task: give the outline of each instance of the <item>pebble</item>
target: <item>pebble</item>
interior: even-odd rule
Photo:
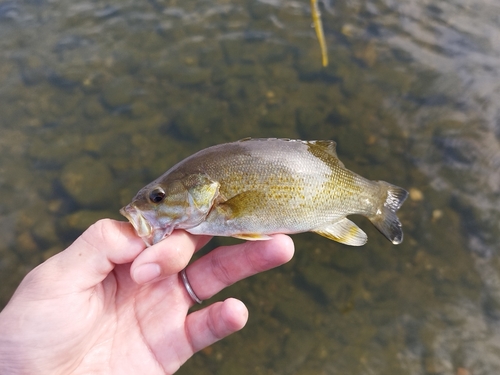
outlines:
[[[271,313],[272,316],[281,321],[282,321],[285,326],[289,326],[306,329],[313,329],[314,322],[311,317],[315,314],[316,306],[310,302],[312,302],[310,298],[305,297],[305,299],[300,304],[301,295],[294,295],[298,298],[296,300],[282,301],[276,305],[274,310]]]
[[[132,102],[132,95],[134,88],[134,84],[131,78],[127,76],[114,79],[111,83],[104,88],[102,95],[102,99],[105,104],[106,105],[111,108],[116,108],[128,105]]]
[[[61,220],[62,224],[63,230],[80,233],[84,231],[92,224],[99,220],[110,216],[110,212],[103,210],[90,210],[84,209],[71,214],[66,216]]]
[[[184,67],[183,69],[179,70],[173,78],[174,82],[181,85],[194,86],[206,83],[210,80],[211,76],[211,71],[205,68],[191,67]]]
[[[425,369],[427,374],[432,375],[437,374],[435,375],[449,373],[453,366],[452,365],[449,361],[434,357],[429,357],[425,358],[424,363]]]
[[[106,112],[103,107],[100,101],[95,97],[91,97],[90,99],[85,102],[83,111],[86,117],[91,120],[94,120],[106,114]]]
[[[21,73],[22,78],[24,83],[29,86],[39,84],[44,80],[46,75],[44,63],[42,59],[35,55],[19,60],[19,65]]]
[[[21,233],[17,238],[17,244],[18,252],[25,256],[29,257],[29,256],[35,254],[38,249],[38,247],[33,237],[28,231]]]
[[[352,24],[344,24],[341,28],[341,33],[345,36],[350,38],[354,36],[356,29]]]
[[[434,222],[440,219],[443,215],[443,211],[438,209],[436,209],[432,211],[432,221]]]
[[[203,138],[216,126],[220,127],[223,120],[222,117],[223,112],[221,107],[221,103],[213,99],[201,98],[185,106],[185,107],[176,117],[173,122],[174,133],[182,140],[193,140],[197,141]]]
[[[355,57],[359,59],[365,63],[368,67],[373,67],[377,61],[378,55],[377,51],[373,43],[370,43],[366,45],[355,49],[354,53]]]
[[[338,250],[334,257],[332,257],[331,261],[331,265],[336,268],[348,273],[355,272],[359,271],[363,269],[366,263],[366,259],[363,253],[354,249],[350,248],[346,249],[343,248]]]
[[[72,199],[78,204],[84,207],[97,207],[109,205],[110,200],[112,197],[114,179],[112,173],[106,165],[88,156],[83,156],[70,161],[64,166],[61,176],[61,182],[65,190]]]
[[[37,220],[37,223],[33,227],[33,236],[36,240],[38,242],[42,244],[53,244],[58,242],[59,238],[57,233],[55,224],[52,215],[47,215],[41,220]]]
[[[146,102],[142,101],[136,101],[132,103],[131,109],[131,113],[133,117],[137,118],[141,118],[151,112],[151,110]]]
[[[338,282],[342,279],[342,275],[338,272],[328,267],[313,263],[302,265],[298,269],[298,273],[301,277],[304,286],[309,289],[311,296],[321,294],[317,297],[321,300],[325,298],[330,301],[335,300],[342,282]]]
[[[56,70],[49,71],[48,75],[48,79],[50,83],[59,88],[66,89],[71,89],[83,83],[84,79],[83,75],[85,71],[84,67],[78,66],[73,66],[71,65],[69,66],[62,67]]]
[[[409,196],[412,201],[418,202],[423,200],[424,198],[422,191],[414,187],[409,189]]]

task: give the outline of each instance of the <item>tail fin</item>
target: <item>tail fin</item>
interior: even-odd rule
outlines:
[[[387,192],[385,200],[379,208],[376,214],[369,218],[370,220],[381,233],[385,235],[393,244],[400,244],[403,240],[403,235],[402,226],[396,214],[397,211],[405,201],[408,195],[407,191],[399,187],[383,181],[378,181],[381,188]]]

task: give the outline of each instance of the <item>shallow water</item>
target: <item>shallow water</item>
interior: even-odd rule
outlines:
[[[309,1],[122,1],[118,2],[25,0],[0,2],[0,251],[0,304],[4,306],[19,281],[29,270],[73,241],[89,224],[102,217],[119,218],[118,209],[129,201],[136,191],[180,159],[204,147],[249,136],[337,140],[339,156],[347,167],[368,178],[386,180],[409,189],[411,194],[400,213],[405,233],[405,243],[394,247],[364,219],[355,219],[370,237],[363,248],[350,248],[309,233],[295,236],[297,255],[288,265],[241,282],[213,298],[219,300],[231,295],[242,299],[250,309],[250,321],[244,330],[198,354],[178,372],[184,374],[500,374],[500,263],[499,259],[500,131],[500,7],[494,0],[444,2],[375,0],[320,3],[331,65],[322,69],[319,46],[311,25]],[[212,247],[232,240],[214,239]]]

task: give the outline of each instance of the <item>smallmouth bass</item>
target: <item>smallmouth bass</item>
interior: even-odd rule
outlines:
[[[395,245],[403,241],[402,225],[395,214],[409,194],[406,190],[383,181],[370,181],[347,169],[338,158],[334,141],[310,141],[279,139],[245,139],[240,141],[212,146],[198,152],[176,164],[161,176],[140,190],[129,204],[119,210],[132,224],[141,238],[149,246],[158,242],[172,233],[173,229],[183,229],[195,235],[229,236],[247,240],[266,240],[271,234],[280,233],[291,234],[311,231],[335,241],[353,246],[366,244],[367,236],[358,226],[348,219],[347,215],[364,215]]]

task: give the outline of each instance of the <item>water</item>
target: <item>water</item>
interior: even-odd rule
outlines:
[[[250,321],[244,330],[196,355],[178,373],[183,374],[489,374],[500,373],[500,262],[499,258],[500,130],[500,7],[494,0],[433,2],[423,0],[320,2],[331,64],[321,69],[320,51],[311,24],[309,1],[122,1],[118,2],[25,0],[0,2],[0,253],[0,305],[4,305],[20,280],[29,270],[70,243],[91,223],[101,217],[119,218],[118,209],[129,201],[136,191],[180,159],[206,146],[249,136],[337,140],[340,157],[349,168],[369,178],[387,180],[412,191],[400,214],[406,237],[401,246],[392,246],[364,219],[355,219],[370,237],[366,247],[352,249],[311,234],[295,235],[297,255],[288,265],[241,282],[217,295],[215,301],[231,295],[242,299],[250,309]],[[213,246],[230,241],[215,238]]]

